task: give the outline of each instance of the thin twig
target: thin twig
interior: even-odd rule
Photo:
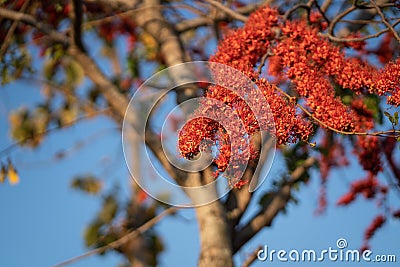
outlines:
[[[334,36],[328,33],[326,34],[322,34],[320,35],[328,38],[332,41],[337,42],[356,42],[365,41],[365,40],[374,38],[378,37],[383,34],[389,31],[389,28],[386,28],[374,34],[368,35],[363,37],[353,38],[343,38]],[[398,19],[392,26],[394,27],[400,23],[400,19]]]
[[[354,6],[358,8],[359,9],[373,9],[375,8],[374,5],[368,5],[368,4],[364,2],[365,3],[358,4],[357,1],[355,1]],[[382,8],[393,7],[396,5],[393,3],[382,3],[384,4],[379,4],[378,7]],[[387,2],[389,1],[384,1]]]
[[[327,10],[332,3],[332,0],[325,0],[323,4],[321,6],[320,10],[324,13],[326,13]]]
[[[3,56],[7,48],[16,28],[18,24],[18,21],[14,20],[16,21],[13,21],[5,37],[0,49],[0,59],[4,57]],[[26,9],[29,4],[29,0],[28,0],[24,2],[19,12],[24,13]]]
[[[52,29],[46,24],[40,22],[36,20],[33,16],[23,13],[3,8],[0,7],[0,17],[4,17],[4,18],[16,21],[20,21],[26,24],[31,25],[50,37],[50,38],[56,42],[63,43],[61,44],[67,45],[69,44],[68,40],[65,35],[62,34]]]
[[[393,34],[396,40],[400,43],[400,37],[396,31],[393,27],[387,20],[385,16],[374,0],[371,0],[372,5],[374,6],[377,11],[377,12],[381,18],[383,23],[388,27]]]
[[[294,6],[287,11],[285,13],[283,17],[283,21],[285,21],[289,19],[290,15],[298,9],[302,8],[307,10],[308,14],[311,8],[311,7],[315,0],[310,0],[305,4],[298,4]]]
[[[248,256],[248,258],[243,262],[242,267],[248,267],[257,259],[257,255],[258,253],[262,248],[263,247],[259,246]]]
[[[317,8],[322,15],[325,21],[329,24],[330,22],[329,18],[326,15],[326,10],[327,6],[326,8],[321,7],[318,3],[318,1],[316,1],[314,2]]]
[[[138,235],[143,233],[148,230],[152,227],[158,222],[166,216],[175,212],[180,208],[177,207],[170,207],[148,221],[139,227],[128,233],[117,240],[110,243],[106,245],[89,251],[85,253],[62,262],[55,265],[52,267],[59,267],[67,265],[88,257],[93,255],[102,253],[110,249],[114,249],[119,247]]]
[[[337,23],[344,17],[352,12],[358,8],[354,5],[345,10],[341,13],[334,17],[330,24],[328,29],[328,33],[330,36],[334,36],[334,29]]]
[[[200,27],[211,25],[213,24],[209,17],[195,17],[197,18],[190,19],[180,22],[178,22],[175,26],[176,31],[180,33],[193,29]],[[243,7],[238,8],[234,11],[243,15],[246,15],[252,12],[260,6],[260,4],[250,4]],[[228,15],[225,13],[219,13],[217,17],[215,19],[218,21],[225,21],[228,19]]]
[[[214,0],[206,0],[206,2],[207,2],[221,10],[233,18],[239,20],[243,22],[245,22],[247,21],[247,17],[237,12],[222,4]]]
[[[334,27],[335,29],[337,23],[341,21],[342,19],[343,18],[348,15],[354,11],[362,9],[373,9],[374,7],[373,5],[363,4],[357,4],[357,1],[354,1],[353,5],[348,8],[341,13],[334,17],[329,26],[328,31],[328,36],[332,36],[334,38],[330,38],[332,41],[335,37],[334,36]],[[386,3],[383,4],[379,5],[376,5],[381,8],[394,6],[393,2],[388,4]]]
[[[110,108],[104,108],[106,109],[99,110],[94,114],[90,114],[79,117],[76,119],[72,121],[66,123],[62,125],[53,127],[54,128],[49,128],[42,132],[38,133],[34,136],[29,136],[25,138],[24,139],[14,143],[5,148],[0,151],[0,156],[8,153],[12,150],[24,143],[34,138],[35,136],[46,135],[54,131],[64,129],[77,123],[84,120],[92,118],[95,115],[103,114],[109,111]]]
[[[268,57],[275,55],[270,51],[272,50],[268,49],[268,51],[262,56],[260,64],[258,67],[257,73],[260,75],[261,75],[262,69],[263,68]]]

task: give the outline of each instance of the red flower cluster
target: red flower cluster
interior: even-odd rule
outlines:
[[[372,198],[378,193],[380,193],[384,195],[387,193],[387,187],[380,184],[376,176],[369,172],[367,177],[353,182],[351,185],[350,191],[342,196],[337,202],[337,205],[347,205],[355,200],[356,196],[361,194],[362,195],[366,198]]]
[[[358,155],[359,161],[364,169],[370,171],[375,174],[382,170],[380,155],[381,148],[379,142],[378,136],[357,136],[358,143],[356,144],[356,148],[354,152]]]
[[[339,46],[335,46],[327,39],[319,35],[322,19],[318,14],[312,14],[311,18],[316,27],[309,26],[305,21],[286,22],[283,26],[279,20],[277,11],[268,7],[262,7],[251,15],[243,28],[229,32],[219,45],[216,53],[211,57],[209,61],[227,65],[242,72],[257,85],[261,95],[244,81],[239,81],[225,69],[216,68],[213,73],[217,85],[211,86],[206,90],[205,99],[214,99],[224,103],[229,107],[225,111],[225,121],[230,121],[236,129],[243,128],[243,132],[228,132],[224,125],[209,118],[201,118],[206,114],[215,112],[221,108],[204,101],[192,120],[182,130],[179,137],[179,148],[183,156],[190,158],[199,152],[199,144],[205,137],[217,142],[220,148],[216,164],[221,172],[230,164],[231,154],[256,157],[255,148],[243,149],[239,146],[246,147],[246,138],[265,128],[272,130],[269,119],[258,114],[268,114],[268,109],[261,104],[268,102],[275,124],[275,134],[278,144],[284,144],[300,140],[307,141],[313,132],[311,124],[296,109],[295,103],[283,97],[277,88],[259,75],[255,70],[256,65],[269,50],[275,55],[268,59],[269,74],[277,76],[277,81],[282,81],[282,69],[295,87],[295,91],[300,97],[300,101],[305,101],[313,117],[321,122],[320,126],[348,132],[367,131],[374,127],[373,113],[366,107],[362,93],[373,93],[381,96],[386,95],[389,104],[398,106],[400,102],[400,59],[388,65],[380,72],[357,58],[347,58]],[[355,152],[364,168],[374,174],[381,170],[378,138],[361,136],[357,140]],[[345,105],[337,95],[336,86],[345,89],[349,89],[359,96],[353,99],[349,105]],[[231,140],[239,140],[234,146]],[[237,162],[234,166],[244,164],[244,162]],[[255,110],[262,110],[256,115]],[[251,105],[247,103],[250,98]]]
[[[297,87],[297,89],[302,96],[311,98],[308,103],[313,111],[315,109],[314,105],[318,106],[328,113],[335,105],[337,110],[344,109],[343,105],[333,99],[333,90],[328,78],[334,78],[335,82],[342,87],[350,89],[357,93],[369,91],[369,92],[387,96],[388,104],[398,106],[400,105],[400,59],[386,65],[384,69],[380,71],[373,68],[357,58],[346,58],[344,53],[340,51],[339,47],[333,46],[328,40],[319,36],[317,29],[309,27],[305,22],[299,21],[294,22],[288,22],[282,29],[282,33],[285,38],[277,47],[275,53],[282,56],[282,64],[289,68],[287,74],[288,78],[293,80]],[[315,94],[329,94],[325,99],[313,99]],[[344,121],[341,122],[337,121],[336,126],[346,126]],[[321,100],[325,100],[322,102],[317,102]]]
[[[245,81],[238,81],[234,74],[230,75],[228,68],[217,69],[213,70],[216,85],[208,88],[205,95],[205,99],[213,99],[223,102],[232,112],[222,112],[226,115],[221,121],[229,121],[236,130],[229,133],[219,122],[202,117],[210,112],[215,113],[217,109],[222,109],[204,100],[200,109],[193,114],[196,119],[191,120],[183,127],[179,137],[179,148],[182,155],[189,158],[198,153],[201,140],[207,138],[220,141],[218,158],[214,160],[220,172],[225,171],[228,165],[240,166],[249,162],[231,162],[231,154],[239,155],[246,160],[251,155],[253,160],[257,155],[255,149],[245,137],[249,138],[262,129],[274,130],[268,115],[270,107],[275,125],[277,143],[282,144],[299,140],[307,140],[312,132],[311,125],[296,113],[294,103],[290,103],[282,96],[276,92],[276,88],[255,72],[254,68],[262,55],[266,53],[270,45],[270,40],[275,38],[274,27],[277,27],[278,15],[276,10],[265,7],[253,13],[243,28],[228,33],[226,37],[219,45],[216,54],[210,58],[211,62],[221,63],[240,71],[256,83],[259,88],[255,89]],[[240,181],[241,177],[237,177],[231,173],[236,188],[241,186],[248,181]],[[241,124],[246,131],[239,131]],[[232,140],[239,140],[234,146]],[[248,142],[248,149],[242,149]],[[269,108],[263,105],[268,102]]]
[[[324,212],[327,205],[326,188],[326,184],[328,177],[331,168],[336,167],[345,166],[349,164],[348,160],[346,156],[346,152],[345,148],[343,144],[343,140],[337,140],[331,132],[327,132],[322,138],[319,147],[321,154],[319,161],[319,165],[321,182],[318,199],[318,206],[315,214],[320,214]]]
[[[393,212],[392,215],[394,218],[400,218],[400,210],[397,210]]]
[[[358,132],[359,131],[368,130],[373,129],[375,124],[374,121],[374,116],[372,111],[368,109],[367,105],[364,103],[363,98],[359,97],[354,99],[353,99],[351,103],[351,107],[355,114],[355,120],[358,122],[356,126]]]
[[[366,241],[370,240],[378,229],[382,227],[386,220],[385,216],[381,215],[377,215],[379,216],[376,216],[365,232],[364,237]]]
[[[386,95],[388,104],[396,106],[400,106],[400,59],[398,59],[394,62],[388,63],[385,67],[383,71],[379,72],[376,76],[376,80],[375,80],[371,91],[380,95]]]
[[[296,90],[300,96],[305,98],[308,105],[316,118],[322,121],[328,126],[338,130],[351,131],[356,128],[356,123],[353,111],[342,103],[341,99],[335,96],[335,90],[330,80],[334,78],[338,84],[345,88],[349,88],[359,93],[371,79],[370,74],[370,69],[359,63],[355,64],[355,59],[345,59],[344,54],[340,51],[338,47],[332,45],[328,40],[318,36],[318,31],[314,28],[309,27],[305,22],[297,21],[295,22],[288,22],[282,29],[283,40],[275,49],[275,54],[281,57],[283,66],[287,67],[287,76],[296,86]]]

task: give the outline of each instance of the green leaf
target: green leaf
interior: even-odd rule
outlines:
[[[395,127],[397,125],[398,125],[399,120],[399,116],[398,112],[395,112],[393,117],[394,117],[395,124],[394,122]]]
[[[100,234],[99,232],[102,225],[100,222],[95,222],[91,224],[85,229],[84,236],[86,246],[88,247],[92,246],[96,244],[99,238]]]
[[[384,114],[394,126],[397,125],[398,121],[398,113],[397,116],[397,121],[395,117],[397,115],[393,116],[389,113],[385,111],[384,110]]]
[[[78,85],[83,82],[84,76],[84,71],[82,67],[77,61],[73,60],[72,59],[66,67],[65,65],[65,69],[66,79],[67,84],[74,86],[74,85]]]
[[[342,102],[346,105],[350,105],[353,99],[353,97],[349,95],[346,95],[342,97]]]
[[[104,199],[103,206],[103,208],[98,217],[100,221],[104,223],[104,224],[108,224],[111,223],[115,216],[118,209],[118,204],[114,196],[110,195]]]
[[[80,190],[93,195],[97,194],[101,191],[102,187],[102,184],[100,180],[91,175],[86,175],[88,176],[79,176],[73,179],[72,184],[71,182],[71,187],[75,189]]]
[[[75,122],[76,122],[77,118],[79,114],[79,107],[75,104],[73,104],[65,103],[63,108],[59,111],[59,119],[62,126],[69,126]]]
[[[378,96],[372,95],[367,95],[363,100],[364,104],[366,105],[368,110],[372,111],[374,118],[379,124],[382,124],[382,120],[381,113],[379,108],[380,100]]]
[[[43,73],[44,77],[48,80],[52,80],[56,72],[57,61],[51,58],[44,63],[43,68]]]

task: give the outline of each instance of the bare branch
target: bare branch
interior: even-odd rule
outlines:
[[[245,22],[247,21],[247,17],[237,12],[222,4],[221,3],[214,0],[205,0],[209,3],[217,8],[221,10],[233,18],[243,22]]]
[[[85,0],[85,2],[92,3],[99,3],[104,5],[109,6],[113,9],[116,10],[126,9],[131,8],[136,6],[140,1],[136,0]]]
[[[325,36],[331,40],[337,42],[354,42],[365,41],[365,40],[374,38],[378,37],[383,34],[389,31],[389,28],[386,28],[382,30],[373,34],[362,37],[354,38],[349,38],[337,37],[330,34],[329,33],[320,35]],[[392,27],[394,27],[400,23],[400,19],[399,19],[393,23]]]
[[[377,12],[381,18],[383,23],[384,23],[393,34],[397,41],[400,43],[400,37],[396,31],[393,27],[387,20],[385,16],[382,12],[381,10],[374,0],[371,0],[372,5],[374,6]]]
[[[320,8],[321,12],[326,13],[329,7],[332,3],[332,0],[325,0],[321,6]]]
[[[260,231],[263,227],[271,225],[272,222],[278,213],[284,209],[291,196],[291,186],[299,180],[306,170],[316,163],[316,158],[310,157],[300,166],[296,168],[290,176],[290,178],[288,182],[280,188],[280,190],[276,193],[271,202],[264,210],[262,210],[249,221],[249,223],[237,230],[235,235],[233,237],[233,248],[234,254],[248,241]]]
[[[211,25],[215,22],[210,19],[211,18],[205,17],[198,17],[196,18],[187,20],[180,22],[175,25],[175,29],[179,32],[183,32],[200,27],[205,26]],[[250,4],[246,6],[236,9],[236,13],[238,13],[242,15],[247,15],[249,14],[258,8],[261,4],[259,3],[257,4]],[[225,21],[229,19],[229,15],[224,12],[222,12],[217,14],[218,15],[214,18],[215,20],[216,21]]]
[[[257,259],[257,255],[258,253],[262,248],[263,247],[259,246],[248,256],[248,258],[243,262],[242,267],[248,267]]]
[[[95,62],[85,53],[76,47],[72,47],[69,49],[70,55],[76,59],[82,66],[84,70],[86,75],[91,79],[93,83],[97,85],[104,97],[113,109],[116,114],[122,119],[124,116],[129,103],[127,98],[122,94],[119,91],[116,85],[113,84],[104,74],[99,68]]]
[[[8,30],[0,49],[0,58],[3,58],[4,53],[5,53],[11,39],[18,24],[18,20],[14,20],[11,25],[11,26]],[[24,13],[29,4],[29,0],[28,0],[24,2],[19,12]]]
[[[23,13],[3,8],[0,7],[0,16],[10,20],[19,21],[32,26],[36,28],[50,37],[53,41],[64,44],[64,45],[68,46],[69,42],[66,36],[52,29],[46,24],[40,22],[36,20],[33,16]]]
[[[315,0],[310,0],[305,4],[301,4],[303,3],[297,4],[291,8],[284,14],[283,19],[284,21],[288,20],[291,14],[297,10],[302,8],[307,10],[308,14],[310,12],[312,4],[313,4]]]
[[[82,41],[81,37],[82,35],[82,24],[83,10],[82,1],[80,0],[72,0],[72,8],[70,14],[71,19],[72,23],[72,32],[71,36],[72,42],[76,46],[83,51],[85,51]]]
[[[257,73],[260,75],[261,75],[262,69],[264,66],[266,62],[267,58],[274,55],[271,50],[272,49],[268,48],[267,52],[262,56],[260,64],[258,67]]]
[[[52,267],[59,267],[68,265],[93,255],[102,253],[110,249],[116,249],[130,240],[134,238],[148,230],[166,216],[174,213],[180,208],[176,207],[170,207],[162,212],[158,215],[149,220],[141,226],[128,233],[117,240],[110,243],[104,246],[94,249],[83,254],[72,258],[57,264]]]
[[[334,17],[329,26],[328,30],[328,34],[335,37],[334,30],[338,22],[339,22],[346,16],[355,11],[360,11],[353,20],[370,20],[374,18],[377,14],[377,12],[373,5],[369,5],[364,3],[362,4],[357,4],[355,0],[355,3],[351,6],[339,14]],[[350,33],[359,31],[359,30],[366,25],[356,24],[349,24],[345,27],[343,27],[337,35],[339,37],[344,37],[349,35]],[[393,6],[393,3],[388,3],[388,0],[378,0],[376,4],[380,7],[389,7]]]

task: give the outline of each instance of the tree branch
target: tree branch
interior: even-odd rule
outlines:
[[[42,32],[47,35],[54,41],[62,44],[68,46],[69,42],[66,36],[52,29],[46,24],[40,22],[36,20],[33,16],[23,13],[6,9],[0,7],[0,16],[10,20],[18,21],[32,26],[36,28]]]
[[[176,207],[170,207],[162,212],[158,215],[149,220],[141,226],[128,233],[117,240],[110,243],[106,245],[89,251],[81,255],[72,258],[57,264],[52,267],[59,267],[68,265],[93,255],[102,253],[110,249],[116,249],[130,240],[134,238],[148,230],[166,216],[174,213],[180,208]]]
[[[178,22],[175,26],[176,31],[180,33],[193,29],[195,29],[199,27],[211,25],[216,22],[221,21],[226,21],[230,18],[228,14],[224,12],[221,12],[216,15],[213,22],[209,17],[199,17],[187,20],[180,22]],[[240,8],[236,9],[236,13],[243,15],[248,15],[262,5],[263,4],[257,3],[259,4],[250,4]],[[269,1],[263,1],[266,2],[271,2]]]
[[[80,0],[72,0],[72,8],[70,14],[71,19],[72,23],[72,33],[71,35],[72,43],[77,46],[80,50],[85,51],[82,41],[81,37],[82,35],[82,24],[83,10],[82,1]]]
[[[3,44],[1,45],[0,52],[0,58],[3,58],[3,56],[6,51],[10,41],[18,24],[18,21],[16,20],[15,19],[11,25],[11,26],[7,32],[6,36],[4,38]],[[19,12],[22,13],[24,13],[29,4],[29,0],[28,0],[24,2]]]
[[[354,38],[350,38],[336,37],[328,33],[326,34],[322,34],[320,35],[325,36],[328,38],[332,41],[339,42],[356,42],[365,41],[365,40],[374,38],[378,37],[383,34],[389,31],[389,28],[385,28],[380,31],[373,34],[362,37]],[[399,19],[393,23],[392,27],[393,27],[397,26],[400,22],[400,19]],[[371,23],[371,22],[372,21],[368,22]]]
[[[237,230],[234,236],[233,244],[233,248],[234,254],[248,241],[260,231],[263,227],[271,225],[272,222],[276,215],[285,208],[290,198],[291,194],[291,188],[293,184],[297,182],[308,168],[315,164],[316,158],[310,157],[300,166],[296,168],[290,176],[290,178],[288,182],[280,188],[280,189],[274,196],[270,204],[267,206],[256,215],[244,226]]]
[[[398,34],[391,24],[388,22],[385,16],[382,12],[378,5],[377,4],[374,0],[371,0],[372,5],[374,6],[376,10],[380,17],[381,17],[382,21],[393,34],[397,41],[400,43],[400,38]]]
[[[243,186],[240,190],[234,189],[229,192],[228,198],[225,204],[227,211],[227,216],[230,221],[231,227],[232,232],[235,226],[237,225],[243,215],[246,211],[252,198],[252,193],[249,189],[253,184],[258,182],[261,170],[262,163],[266,161],[266,156],[270,150],[275,144],[272,139],[265,140],[261,140],[261,133],[256,133],[250,140],[254,146],[255,150],[260,152],[260,158],[255,162],[250,163],[247,167],[243,175],[242,179],[250,182]]]
[[[227,14],[231,17],[235,19],[240,21],[245,22],[247,21],[247,17],[237,12],[222,4],[221,3],[214,0],[207,0],[205,1],[209,3],[212,5],[221,10]]]
[[[257,259],[257,255],[258,253],[262,248],[263,247],[259,246],[248,256],[248,258],[243,262],[242,267],[248,267]]]
[[[348,24],[340,30],[336,36],[334,33],[334,28],[336,27],[337,23],[341,21],[341,19],[355,11],[360,11],[353,20],[370,20],[374,18],[377,14],[376,10],[373,6],[369,5],[356,5],[354,4],[334,17],[331,22],[328,29],[328,35],[335,37],[346,37],[351,33],[356,32],[363,28],[366,25],[356,24]],[[377,3],[379,7],[385,7],[394,6],[387,0],[378,0]],[[335,41],[332,37],[331,40]]]

